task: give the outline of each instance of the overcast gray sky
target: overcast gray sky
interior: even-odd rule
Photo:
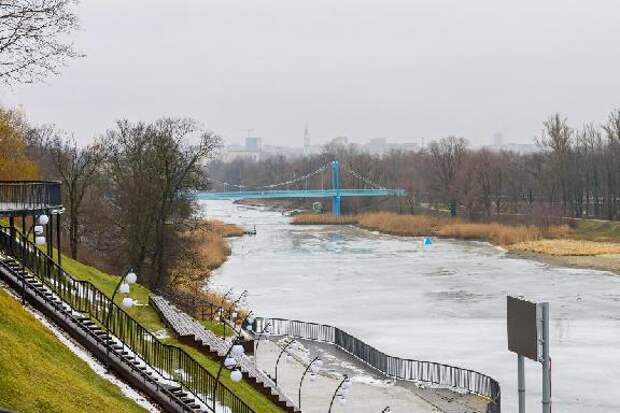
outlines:
[[[375,137],[387,137],[397,142],[453,134],[466,137],[475,144],[489,143],[494,132],[502,131],[505,141],[528,142],[540,131],[543,118],[557,110],[577,125],[587,121],[602,122],[613,108],[620,108],[620,3],[616,0],[524,0],[508,2],[493,0],[267,0],[83,0],[77,9],[83,29],[73,37],[87,58],[71,62],[60,77],[49,79],[47,83],[1,91],[2,104],[22,105],[33,122],[53,123],[87,142],[113,125],[116,119],[151,120],[163,115],[192,116],[230,142],[240,141],[250,127],[268,143],[301,146],[306,121],[316,144],[342,134],[360,142]]]

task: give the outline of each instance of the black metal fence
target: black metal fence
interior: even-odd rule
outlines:
[[[109,331],[120,340],[129,349],[141,358],[165,378],[180,383],[211,408],[210,398],[214,388],[216,378],[186,352],[180,348],[162,343],[149,331],[114,303],[101,291],[88,281],[77,280],[57,265],[54,261],[18,232],[14,232],[15,237],[11,237],[11,233],[7,227],[0,227],[0,251],[19,260],[52,291],[76,311],[87,314],[104,327],[109,316]],[[216,399],[221,406],[226,406],[233,413],[253,413],[253,410],[224,385],[220,383],[217,388]]]
[[[0,211],[29,211],[58,208],[62,206],[61,185],[59,182],[36,181],[0,181]]]
[[[390,377],[402,380],[432,384],[466,391],[489,399],[487,413],[501,413],[501,397],[499,383],[491,377],[475,371],[430,361],[404,359],[387,355],[357,338],[338,328],[332,326],[295,320],[257,317],[255,331],[262,331],[267,322],[271,324],[272,335],[279,336],[288,336],[315,341],[331,343],[375,369]]]

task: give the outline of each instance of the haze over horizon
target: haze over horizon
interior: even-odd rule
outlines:
[[[26,85],[1,92],[0,101],[3,105],[21,105],[33,123],[51,123],[75,134],[80,142],[88,142],[123,118],[149,121],[161,116],[191,116],[232,143],[240,142],[250,128],[268,144],[302,146],[304,125],[308,124],[315,145],[341,135],[359,142],[382,136],[396,143],[449,135],[463,136],[475,145],[489,144],[495,132],[501,132],[506,142],[530,143],[540,132],[544,118],[557,111],[575,127],[587,122],[603,123],[610,111],[619,108],[620,76],[620,48],[609,47],[609,42],[620,37],[618,2],[607,0],[594,2],[525,0],[516,4],[476,0],[465,3],[454,0],[390,1],[269,1],[253,3],[236,0],[164,2],[160,0],[106,1],[83,0],[77,8],[83,30],[72,36],[86,58],[70,62],[61,75],[42,84]]]

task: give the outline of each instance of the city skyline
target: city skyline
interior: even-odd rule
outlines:
[[[185,1],[182,6],[168,2],[137,0],[130,3],[114,0],[103,2],[82,1],[77,7],[82,29],[73,36],[77,48],[87,55],[64,68],[60,76],[48,78],[46,83],[19,86],[3,91],[0,100],[4,106],[21,105],[35,123],[51,123],[74,134],[83,143],[113,127],[116,120],[150,121],[162,116],[190,116],[229,141],[244,135],[244,128],[251,127],[275,144],[285,144],[308,123],[317,142],[320,137],[348,136],[363,140],[384,136],[403,141],[430,136],[463,136],[474,144],[486,143],[497,130],[503,132],[505,142],[530,143],[540,134],[543,120],[557,111],[568,119],[577,128],[587,122],[601,124],[618,104],[620,50],[608,47],[608,40],[620,36],[615,2],[604,0],[592,7],[587,3],[553,0],[542,3],[529,0],[510,5],[478,0],[466,4],[452,0],[411,2],[391,0],[385,3],[341,1],[287,2],[276,0],[261,5],[238,1]]]

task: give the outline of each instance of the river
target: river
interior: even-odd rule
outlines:
[[[237,293],[247,288],[249,306],[260,315],[306,320],[338,326],[385,352],[400,357],[439,361],[480,371],[497,379],[502,387],[502,412],[517,412],[516,355],[507,351],[506,326],[506,295],[524,296],[535,301],[550,302],[553,412],[620,412],[620,277],[604,272],[556,267],[534,261],[513,257],[487,243],[455,240],[436,240],[432,246],[423,246],[420,238],[390,236],[347,226],[291,226],[281,213],[264,208],[239,205],[226,201],[202,201],[202,207],[208,217],[249,227],[256,226],[258,234],[232,240],[232,257],[216,272],[213,283],[218,288],[234,288]],[[540,411],[541,387],[541,364],[526,359],[527,411]]]

